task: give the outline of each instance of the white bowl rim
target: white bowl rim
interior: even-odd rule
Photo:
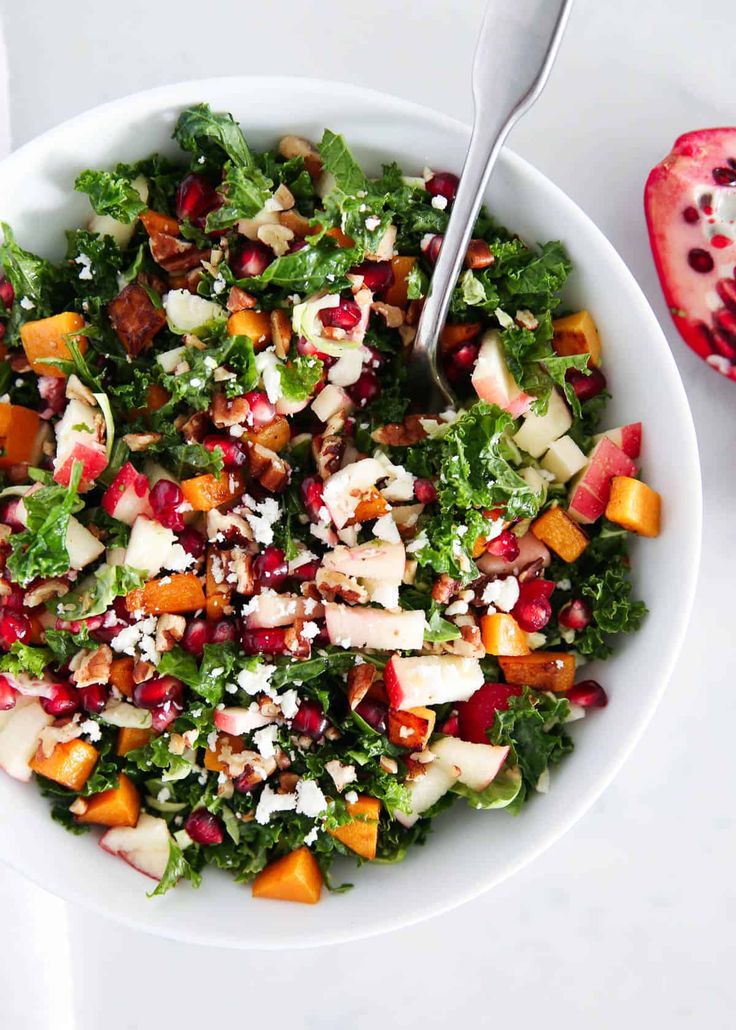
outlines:
[[[520,174],[534,177],[561,205],[586,222],[619,275],[626,279],[652,341],[657,337],[674,395],[679,397],[678,418],[685,421],[688,450],[681,455],[691,485],[690,553],[687,557],[688,570],[686,595],[680,595],[677,617],[672,624],[673,645],[660,665],[657,690],[651,693],[648,705],[617,752],[579,798],[570,800],[569,812],[515,863],[509,863],[500,873],[448,888],[444,894],[403,915],[387,916],[367,927],[326,932],[311,929],[285,942],[235,942],[147,923],[120,910],[111,915],[99,898],[72,885],[64,889],[48,886],[40,875],[30,874],[16,858],[0,853],[0,860],[27,879],[56,896],[134,929],[177,941],[246,950],[274,950],[318,947],[365,939],[417,924],[466,904],[517,873],[560,839],[592,806],[610,784],[640,740],[664,694],[680,652],[692,610],[699,569],[702,540],[702,481],[694,422],[682,380],[661,327],[640,286],[611,242],[579,205],[527,160],[505,147],[499,159]],[[137,91],[93,107],[53,127],[16,149],[0,162],[0,170],[44,152],[68,130],[135,105],[135,101],[158,101],[158,106],[188,103],[193,92],[206,102],[210,89],[253,84],[260,88],[299,87],[328,93],[339,90],[341,98],[352,97],[388,107],[400,114],[433,122],[439,128],[469,136],[470,127],[460,120],[429,107],[386,92],[331,79],[307,76],[238,75],[197,78]]]

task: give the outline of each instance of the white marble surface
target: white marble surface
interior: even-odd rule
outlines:
[[[278,1021],[299,1028],[429,1025],[514,1025],[619,1030],[619,1026],[733,1027],[735,949],[729,922],[736,917],[733,723],[735,719],[733,603],[736,479],[734,475],[736,387],[710,372],[681,344],[669,325],[650,261],[641,209],[643,178],[681,131],[733,121],[733,6],[730,0],[711,0],[706,11],[686,0],[579,0],[547,94],[513,135],[512,145],[560,184],[601,225],[630,265],[664,322],[690,395],[701,447],[705,496],[705,548],[695,612],[672,684],[652,725],[616,782],[583,821],[539,861],[471,906],[410,930],[330,950],[278,955],[208,951],[148,938],[66,906],[7,872],[0,870],[0,1024],[16,1030],[117,1029],[173,1024],[180,1014],[188,1024]],[[468,118],[467,67],[483,0],[370,0],[271,0],[258,6],[227,0],[208,6],[194,0],[56,3],[49,0],[2,4],[11,76],[11,112],[14,144],[101,100],[169,80],[229,72],[321,74],[391,91]]]

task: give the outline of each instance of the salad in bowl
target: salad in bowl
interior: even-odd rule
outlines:
[[[616,635],[638,629],[647,611],[629,583],[628,534],[659,534],[660,496],[639,478],[642,424],[605,428],[606,383],[601,342],[590,312],[557,310],[571,263],[559,242],[531,245],[481,214],[440,340],[445,371],[462,402],[439,414],[410,408],[407,359],[458,181],[449,171],[385,166],[380,177],[367,177],[342,137],[326,129],[319,144],[287,134],[272,151],[254,153],[234,119],[200,104],[180,113],[174,135],[183,152],[177,161],[157,155],[110,169],[81,171],[75,183],[94,209],[87,228],[68,230],[67,258],[56,264],[28,252],[3,225],[0,546],[0,766],[9,776],[37,783],[55,818],[75,834],[102,827],[99,845],[157,881],[156,895],[214,865],[251,884],[255,897],[318,902],[336,856],[389,864],[427,841],[433,818],[454,803],[517,815],[535,794],[549,790],[551,768],[573,749],[565,725],[608,703],[605,686],[585,676],[585,662],[610,656]]]

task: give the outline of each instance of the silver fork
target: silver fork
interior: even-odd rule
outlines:
[[[455,403],[454,393],[445,379],[438,360],[438,340],[449,308],[452,292],[462,266],[471,235],[494,164],[509,130],[531,106],[543,90],[559,47],[573,0],[489,0],[474,57],[472,80],[475,110],[472,134],[450,218],[433,272],[414,341],[407,388],[424,411],[438,410],[448,403]]]

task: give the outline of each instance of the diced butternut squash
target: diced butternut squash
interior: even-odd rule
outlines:
[[[151,580],[143,587],[133,591],[126,596],[126,607],[129,612],[141,611],[147,615],[157,615],[167,613],[176,614],[196,611],[205,607],[206,603],[205,593],[197,576],[192,573],[182,573]]]
[[[254,879],[252,885],[252,893],[254,897],[291,901],[315,905],[320,899],[323,880],[317,861],[307,847],[302,847],[269,864]]]
[[[97,749],[79,738],[56,744],[52,754],[45,757],[40,746],[36,754],[29,764],[33,771],[73,791],[79,791],[83,788],[99,757]]]
[[[441,347],[444,352],[450,352],[458,348],[462,345],[478,336],[481,329],[481,323],[458,323],[445,325],[440,334],[440,343]]]
[[[208,511],[231,501],[241,496],[245,488],[245,479],[241,472],[229,471],[216,476],[209,473],[185,480],[181,484],[185,499],[195,511]]]
[[[161,233],[176,236],[179,234],[179,222],[174,218],[149,209],[145,211],[139,216],[140,220],[149,236]]]
[[[0,406],[0,468],[6,468],[14,464],[38,460],[38,449],[37,442],[40,426],[40,418],[36,412],[18,405],[2,402]]]
[[[244,749],[245,745],[241,738],[225,733],[221,733],[217,735],[215,750],[211,750],[207,747],[204,753],[204,766],[208,771],[223,772],[227,772],[227,767],[220,759],[221,752],[223,747],[227,746],[233,754],[240,754]]]
[[[380,810],[381,804],[379,800],[362,794],[356,801],[347,805],[348,813],[355,818],[334,830],[328,830],[330,834],[354,852],[367,860],[373,860],[376,856]]]
[[[481,535],[482,536],[477,537],[473,547],[472,555],[475,560],[486,552],[487,538]]]
[[[388,714],[388,729],[387,733],[389,741],[397,746],[407,748],[413,751],[419,751],[423,750],[430,738],[435,726],[436,712],[426,707],[417,707],[412,709],[400,710],[390,710]]]
[[[28,616],[30,624],[30,630],[27,642],[33,645],[43,645],[45,642],[45,628],[40,618],[40,614],[29,613]],[[38,611],[45,614],[45,609],[41,608]]]
[[[55,365],[42,363],[45,359],[71,360],[71,355],[66,338],[69,334],[78,333],[85,325],[83,317],[78,312],[64,312],[60,314],[23,324],[20,329],[21,339],[26,356],[31,367],[36,374],[66,379],[66,374]],[[83,336],[75,336],[76,341],[82,355],[86,351],[87,341]]]
[[[566,562],[571,563],[577,560],[586,548],[589,542],[587,535],[565,510],[560,507],[551,507],[530,526],[534,535]]]
[[[110,683],[120,691],[120,693],[127,697],[132,697],[135,686],[135,682],[133,676],[133,668],[135,664],[134,658],[126,656],[121,658],[113,659],[110,669]]]
[[[124,756],[130,751],[143,747],[149,742],[153,734],[151,729],[142,729],[130,727],[121,727],[118,732],[116,748],[116,754],[119,756]]]
[[[230,603],[232,589],[224,579],[219,583],[214,573],[216,562],[220,562],[216,550],[210,549],[207,556],[205,589],[206,599],[206,614],[208,619],[215,620],[223,617],[226,613],[225,609]]]
[[[107,826],[136,826],[140,811],[140,798],[137,788],[126,774],[121,773],[116,787],[91,796],[87,801],[87,807],[84,813],[77,816],[76,821],[80,823],[88,823]]]
[[[345,525],[351,525],[374,520],[388,513],[390,509],[388,503],[383,496],[375,487],[371,487],[363,496],[359,502],[352,517]]]
[[[227,328],[228,336],[246,336],[250,338],[256,351],[264,348],[271,342],[272,332],[270,313],[248,309],[232,313],[228,319]]]
[[[525,655],[529,653],[529,648],[525,634],[512,615],[504,613],[495,613],[490,615],[483,616],[480,622],[483,646],[488,654],[499,656],[504,655]]]
[[[385,303],[402,308],[406,307],[408,303],[408,277],[417,261],[417,257],[397,256],[391,259],[391,263],[394,275],[394,282],[384,293],[382,298]]]
[[[247,430],[244,435],[245,439],[262,446],[276,453],[284,449],[291,439],[291,428],[287,418],[282,415],[276,415],[272,421],[257,429]]]
[[[659,535],[661,514],[661,497],[658,493],[641,481],[625,476],[613,477],[610,497],[605,511],[606,518],[630,531],[646,537],[655,537]]]
[[[570,315],[553,321],[554,334],[553,339],[553,347],[556,353],[561,356],[566,356],[589,353],[590,357],[590,363],[596,366],[601,364],[601,344],[598,331],[590,314],[586,309]]]
[[[535,651],[529,655],[514,657],[499,657],[499,664],[508,684],[529,686],[537,689],[563,692],[570,689],[574,681],[576,664],[574,655],[561,652],[551,652]]]
[[[349,248],[355,246],[355,241],[344,233],[341,228],[336,226],[331,228],[326,231],[325,235],[335,240],[339,248]]]
[[[126,416],[129,421],[131,421],[159,410],[170,400],[170,394],[166,389],[158,384],[152,383],[147,387],[145,405],[141,408],[132,408]]]

